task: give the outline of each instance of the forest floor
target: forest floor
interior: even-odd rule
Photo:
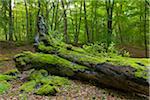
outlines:
[[[27,75],[27,73],[22,73],[24,74],[20,74],[20,78],[16,80],[11,81],[12,87],[9,91],[2,95],[0,95],[0,100],[143,100],[141,99],[145,100],[146,98],[136,95],[133,93],[123,92],[118,90],[103,88],[94,86],[89,83],[85,82],[81,82],[77,80],[71,80],[71,86],[68,87],[70,88],[62,88],[62,91],[58,93],[54,96],[43,96],[35,95],[31,93],[27,94],[20,94],[22,93],[18,90],[21,85],[26,81],[24,80]],[[0,42],[0,58],[3,58],[4,60],[0,62],[0,73],[3,73],[12,69],[15,69],[15,64],[13,60],[14,55],[15,55],[23,51],[28,51],[26,50],[33,51],[34,53],[34,49],[32,45],[21,45],[14,43],[4,42]]]
[[[145,51],[143,47],[139,47],[128,45],[122,45],[118,46],[118,48],[123,49],[130,52],[130,56],[136,58],[142,58],[147,57],[145,55]],[[150,52],[149,50],[148,52]]]

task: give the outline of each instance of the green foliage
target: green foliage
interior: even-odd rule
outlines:
[[[11,86],[8,82],[4,81],[0,81],[0,94],[2,94],[6,92],[8,89],[9,91],[9,89]]]
[[[116,49],[116,47],[114,43],[112,42],[109,46],[108,48],[107,45],[104,43],[96,43],[88,45],[83,45],[83,49],[87,52],[94,55],[101,57],[106,57],[107,58],[117,56],[129,57],[130,56],[129,52],[128,52],[124,50],[120,55],[120,51]]]
[[[123,53],[120,54],[124,57],[130,57],[130,53],[128,51],[124,50],[123,49]]]
[[[77,45],[79,43],[83,44],[87,43],[87,36],[85,26],[86,25],[84,17],[88,18],[87,19],[87,23],[89,32],[90,39],[92,43],[97,43],[95,42],[103,43],[107,43],[108,36],[109,37],[111,37],[112,42],[114,42],[120,45],[120,44],[125,45],[123,44],[130,45],[136,45],[139,47],[144,47],[144,40],[147,39],[148,41],[148,34],[147,34],[145,39],[144,37],[144,28],[146,27],[146,31],[148,32],[148,22],[146,22],[146,26],[145,27],[144,25],[144,21],[149,19],[144,19],[144,14],[148,15],[148,10],[145,11],[145,2],[147,6],[146,8],[148,9],[148,5],[147,0],[144,1],[140,0],[123,0],[125,1],[117,0],[113,0],[115,4],[114,4],[112,16],[112,34],[109,35],[107,32],[108,29],[107,24],[108,19],[107,17],[107,13],[106,4],[105,0],[89,0],[85,2],[86,6],[86,16],[84,15],[83,2],[84,1],[80,0],[66,1],[63,5],[67,7],[67,12],[66,16],[67,22],[67,29],[64,30],[64,18],[61,2],[58,0],[53,0],[56,2],[54,2],[50,0],[41,0],[39,1],[40,5],[40,8],[38,8],[38,0],[36,0],[26,1],[27,4],[25,8],[25,4],[24,0],[12,0],[12,4],[14,4],[12,12],[14,17],[13,19],[14,23],[14,32],[13,37],[15,41],[29,41],[33,42],[35,33],[37,33],[37,28],[35,27],[37,23],[37,15],[38,13],[44,16],[46,24],[48,27],[49,34],[53,37],[58,41],[63,41],[64,39],[64,31],[67,30],[67,35],[69,39],[68,41]],[[0,23],[0,40],[8,40],[9,36],[8,31],[9,33],[9,1],[7,0],[2,0],[0,3],[0,20],[2,20]],[[27,32],[28,30],[30,33],[29,35]],[[75,35],[78,39],[76,40]],[[77,42],[78,43],[75,43],[75,39]],[[72,6],[67,6],[68,4]],[[40,12],[37,11],[40,9]]]

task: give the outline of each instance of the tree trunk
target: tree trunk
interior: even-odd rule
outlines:
[[[91,42],[90,37],[88,26],[87,18],[86,9],[86,1],[84,0],[84,17],[85,25],[85,29],[87,37],[87,42],[90,43]]]
[[[123,1],[121,0],[120,1],[120,5],[119,9],[116,14],[117,17],[119,18],[118,23],[118,32],[120,39],[120,44],[123,44],[123,40],[122,31],[122,23],[121,25],[122,21],[121,18],[122,20],[121,16],[123,15],[122,12],[122,5]]]
[[[27,5],[27,1],[25,0],[24,1],[26,14],[26,28],[27,38],[30,38],[29,37],[29,15]],[[29,40],[30,39],[28,39],[28,40]]]
[[[144,5],[145,6],[144,11],[145,9],[144,14],[144,38],[145,52],[145,57],[149,58],[147,57],[149,56],[148,53],[147,40],[147,4],[146,0],[145,0]]]
[[[112,38],[111,40],[112,32],[112,24],[113,10],[114,4],[114,0],[106,0],[106,4],[107,16],[107,32],[108,36],[107,37],[107,46],[109,46],[111,42]]]
[[[78,18],[77,13],[78,13],[77,9],[77,5],[75,4],[76,9],[75,12],[75,26],[74,39],[74,44],[77,45],[78,41]],[[70,11],[71,11],[71,10],[70,9]]]
[[[53,10],[51,23],[51,30],[53,30],[54,21],[55,13],[55,5],[53,1],[52,3],[52,8]]]
[[[64,19],[64,38],[66,43],[69,43],[69,38],[67,32],[67,16],[66,9],[64,3],[64,2],[65,1],[61,0],[62,8],[63,8],[63,12],[64,16],[63,15]]]
[[[80,15],[79,19],[78,26],[76,30],[77,30],[76,35],[74,37],[74,43],[77,44],[78,44],[80,31],[81,23],[81,18],[82,20],[81,16],[82,18],[81,12],[82,14],[82,0],[81,0],[80,9]]]
[[[64,58],[54,55],[50,54],[34,53],[29,52],[25,52],[21,54],[20,54],[15,57],[16,67],[19,69],[17,70],[23,71],[28,70],[33,68],[36,69],[44,69],[48,71],[51,74],[63,76],[66,76],[72,78],[89,81],[97,83],[98,85],[102,85],[101,84],[107,87],[110,87],[126,91],[141,93],[147,95],[149,95],[149,91],[148,87],[149,85],[147,81],[145,79],[141,78],[135,77],[133,73],[135,70],[135,69],[129,66],[125,66],[113,65],[106,62],[104,63],[99,63],[97,64],[93,67],[89,67],[77,64],[77,63],[66,60],[64,56]],[[85,65],[89,65],[91,64],[87,64]],[[83,62],[81,61],[80,61],[81,63]]]
[[[13,41],[13,17],[12,12],[13,14],[12,7],[12,0],[9,0],[9,41]]]

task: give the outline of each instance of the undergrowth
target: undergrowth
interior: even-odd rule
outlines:
[[[101,57],[108,57],[106,58],[111,57],[118,56],[129,57],[130,55],[128,51],[122,50],[120,51],[116,49],[115,43],[112,42],[107,48],[107,45],[104,43],[95,43],[87,45],[83,45],[83,49],[87,52],[94,55]]]

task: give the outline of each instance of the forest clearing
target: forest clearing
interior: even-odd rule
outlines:
[[[150,100],[149,93],[150,60],[149,58],[150,54],[149,46],[150,48],[149,39],[149,4],[149,0],[72,0],[2,0],[0,3],[0,100]]]

